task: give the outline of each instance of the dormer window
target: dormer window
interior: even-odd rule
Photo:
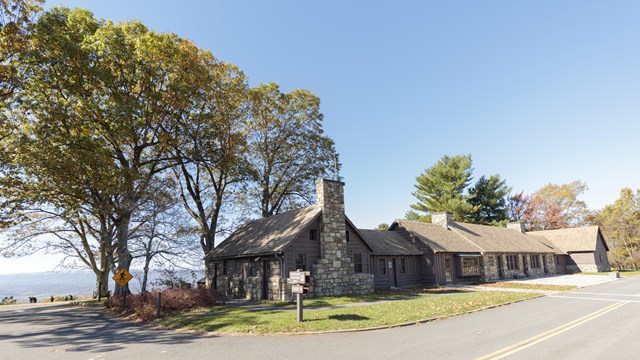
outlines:
[[[309,240],[314,241],[318,240],[317,239],[317,229],[310,229],[309,232]]]

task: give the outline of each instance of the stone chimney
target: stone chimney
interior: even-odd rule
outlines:
[[[524,223],[523,223],[519,221],[517,222],[508,223],[507,226],[508,229],[513,229],[520,232],[524,234],[526,232]]]
[[[317,179],[316,184],[316,196],[317,205],[322,209],[322,227],[320,233],[320,248],[321,254],[316,263],[312,265],[313,291],[313,296],[338,296],[348,294],[372,294],[374,286],[373,275],[369,273],[355,273],[355,268],[347,253],[346,222],[344,200],[344,183],[339,181],[323,179]]]
[[[431,220],[432,224],[435,224],[440,225],[447,229],[449,228],[449,227],[453,222],[453,214],[449,212],[434,212],[436,213],[431,213]]]
[[[316,182],[316,202],[322,211],[322,226],[320,234],[321,257],[330,260],[341,260],[347,256],[346,247],[346,232],[344,202],[344,183],[339,181],[324,179],[318,179]]]

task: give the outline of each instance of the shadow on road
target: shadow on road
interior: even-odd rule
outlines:
[[[196,340],[200,336],[193,334],[183,334],[168,330],[152,329],[144,325],[114,318],[106,314],[101,307],[85,307],[69,305],[52,306],[25,308],[0,312],[0,343],[12,342],[26,348],[37,348],[58,347],[66,351],[91,352],[105,352],[119,350],[131,344],[184,344]]]

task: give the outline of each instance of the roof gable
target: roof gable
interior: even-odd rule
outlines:
[[[209,253],[208,257],[213,258],[220,258],[250,256],[266,254],[271,254],[283,251],[287,246],[295,240],[299,233],[321,215],[321,209],[317,206],[313,205],[300,209],[290,211],[269,217],[251,221],[243,225]]]

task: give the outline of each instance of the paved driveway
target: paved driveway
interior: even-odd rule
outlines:
[[[587,275],[573,274],[571,275],[555,275],[538,278],[513,280],[509,282],[512,282],[534,284],[555,285],[569,285],[583,287],[601,284],[615,281],[621,279],[606,275]]]
[[[636,359],[640,351],[640,278],[630,278],[575,291],[560,293],[506,306],[415,326],[368,332],[297,336],[206,336],[152,328],[107,316],[100,308],[44,304],[29,304],[18,306],[0,306],[0,359],[74,360],[171,359],[207,360],[212,359],[237,360],[256,359],[291,359],[303,357],[308,360],[345,359],[357,360],[398,359],[521,359],[569,359],[573,360]]]

